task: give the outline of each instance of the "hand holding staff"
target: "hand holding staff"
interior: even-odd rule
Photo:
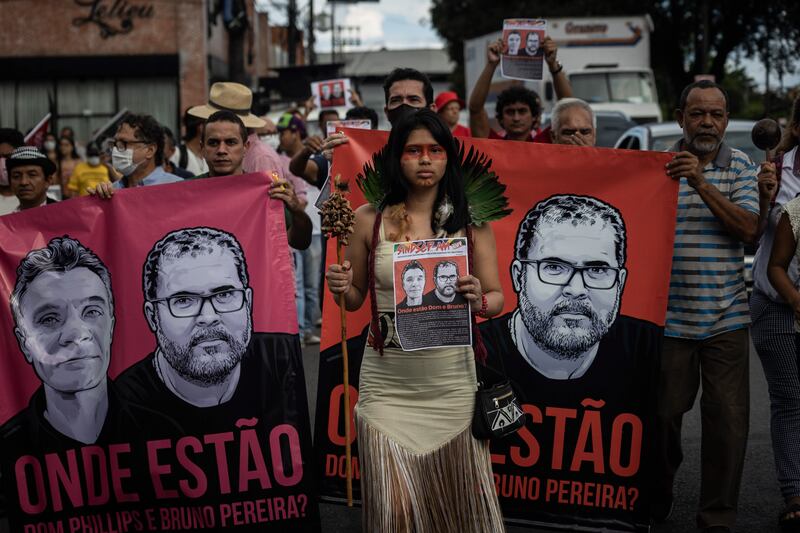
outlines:
[[[349,236],[354,230],[355,214],[345,195],[348,189],[346,182],[341,182],[339,174],[334,179],[335,191],[331,194],[330,198],[323,203],[320,211],[321,215],[321,229],[328,237],[337,239],[337,263],[343,266],[343,248],[349,244]],[[344,412],[345,432],[346,462],[346,486],[347,504],[350,508],[353,504],[352,491],[351,439],[350,401],[349,386],[349,369],[347,345],[345,300],[343,296],[339,299],[341,327],[341,346],[343,358]]]

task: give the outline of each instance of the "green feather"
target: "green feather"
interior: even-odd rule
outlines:
[[[388,187],[383,178],[383,162],[387,148],[385,145],[382,149],[372,155],[372,160],[365,163],[362,170],[363,174],[358,174],[356,178],[356,183],[369,204],[377,208],[385,196]]]
[[[503,218],[512,212],[508,207],[508,200],[504,193],[507,187],[500,182],[498,177],[491,168],[492,162],[485,153],[479,151],[470,146],[468,153],[464,154],[465,144],[457,140],[458,156],[461,161],[461,166],[465,187],[465,193],[467,200],[471,219],[473,224],[478,225]]]
[[[508,208],[508,200],[504,193],[507,187],[499,182],[499,178],[491,169],[492,160],[483,153],[471,147],[467,153],[464,152],[465,145],[457,140],[458,154],[464,180],[466,198],[468,203],[470,216],[473,224],[478,225],[505,217],[513,211]],[[387,148],[385,147],[373,154],[372,160],[364,164],[361,174],[357,175],[356,182],[368,203],[377,207],[385,196],[388,187],[384,180],[383,163]]]

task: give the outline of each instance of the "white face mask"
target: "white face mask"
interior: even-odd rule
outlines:
[[[92,166],[96,166],[100,165],[100,157],[98,156],[91,156],[87,158],[87,160],[88,164]]]
[[[278,134],[272,134],[270,135],[263,135],[259,137],[261,141],[272,148],[277,151],[280,144],[280,139]]]
[[[53,151],[55,150],[57,145],[56,141],[52,140],[46,140],[43,145],[45,150],[49,151]]]
[[[126,177],[134,173],[137,168],[141,163],[133,163],[133,148],[128,148],[122,151],[113,146],[111,155],[112,157],[112,166]]]

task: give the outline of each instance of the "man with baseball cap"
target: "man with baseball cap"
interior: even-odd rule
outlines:
[[[52,185],[56,169],[55,164],[36,148],[29,146],[22,146],[14,150],[5,162],[12,191],[19,201],[18,211],[57,202],[46,194],[49,186]]]
[[[441,93],[436,97],[435,102],[437,112],[444,121],[450,128],[454,137],[470,137],[471,133],[470,129],[458,123],[460,111],[465,107],[465,103],[454,91],[446,91]]]

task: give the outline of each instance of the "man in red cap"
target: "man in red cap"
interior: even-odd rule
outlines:
[[[471,133],[470,129],[458,123],[460,110],[465,107],[464,101],[458,97],[456,93],[452,91],[446,91],[439,94],[435,100],[436,110],[444,121],[450,128],[453,136],[460,137],[470,137]]]

